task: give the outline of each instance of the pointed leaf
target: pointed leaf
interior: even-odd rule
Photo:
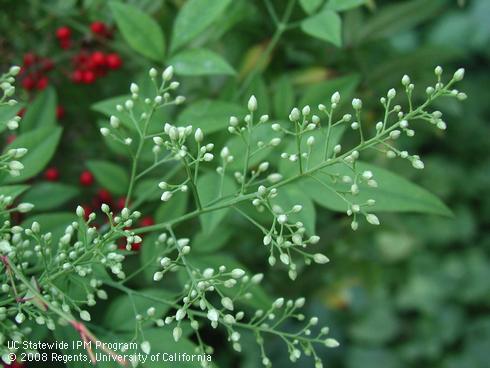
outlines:
[[[145,13],[133,5],[112,1],[110,7],[118,27],[128,44],[136,51],[147,58],[160,62],[164,61],[165,51],[165,43],[163,31],[155,20]]]

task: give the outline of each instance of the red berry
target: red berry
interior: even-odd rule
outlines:
[[[24,89],[28,90],[28,91],[33,89],[35,87],[36,83],[34,79],[30,76],[26,76],[22,81],[22,85]]]
[[[140,220],[140,225],[146,227],[144,226],[149,226],[154,225],[155,222],[154,221],[152,217],[148,216],[143,218]]]
[[[104,23],[99,21],[94,21],[90,26],[90,28],[93,34],[101,36],[106,36],[107,32],[107,28],[105,24]]]
[[[44,178],[48,181],[57,181],[59,178],[59,172],[57,168],[55,167],[50,167],[52,168],[48,168],[44,173]]]
[[[35,54],[31,53],[25,53],[23,59],[23,65],[26,67],[28,67],[35,63],[36,59],[37,58]]]
[[[56,117],[58,120],[63,118],[65,114],[65,111],[63,107],[59,105],[56,108]]]
[[[100,51],[96,51],[91,54],[90,60],[95,67],[105,66],[106,60],[104,53]]]
[[[70,38],[71,36],[71,31],[69,27],[63,26],[64,27],[59,27],[56,31],[56,37],[60,40],[66,40]]]
[[[117,69],[122,66],[122,61],[120,57],[117,53],[111,53],[106,56],[106,60],[107,66],[111,69]]]
[[[81,83],[83,80],[83,72],[81,70],[77,69],[72,73],[71,79],[72,77],[73,82],[77,83]]]
[[[49,79],[45,76],[42,76],[37,82],[36,86],[38,90],[42,90],[46,88],[47,87],[49,83]]]
[[[82,186],[90,186],[93,184],[94,180],[94,178],[91,172],[87,170],[85,170],[80,174],[79,181]]]
[[[83,71],[83,83],[88,84],[92,84],[95,80],[96,78],[95,73],[91,70],[85,70],[87,71]]]
[[[105,189],[99,189],[98,194],[97,192],[98,198],[102,203],[111,203],[112,201],[112,197],[109,191]]]

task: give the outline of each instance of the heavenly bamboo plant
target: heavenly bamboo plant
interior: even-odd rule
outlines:
[[[150,306],[140,309],[134,306],[134,334],[131,339],[147,355],[156,347],[148,340],[143,327],[149,324],[159,329],[170,331],[175,341],[192,334],[197,342],[196,353],[206,357],[214,352],[200,332],[204,328],[221,329],[236,352],[248,349],[241,339],[244,332],[253,334],[262,354],[262,364],[267,367],[271,365],[264,346],[271,336],[283,341],[293,362],[303,355],[311,356],[316,368],[324,366],[316,351],[320,345],[335,349],[340,343],[329,335],[329,327],[317,326],[319,318],[304,314],[305,299],[299,294],[295,300],[278,297],[265,308],[254,307],[255,291],[259,284],[267,281],[262,273],[251,274],[241,268],[231,268],[224,265],[198,267],[188,261],[195,245],[176,230],[177,225],[201,218],[201,227],[212,226],[210,215],[229,208],[250,223],[263,240],[255,245],[258,253],[266,257],[270,266],[288,270],[284,276],[294,281],[308,264],[328,264],[329,258],[321,251],[324,240],[312,232],[297,216],[304,210],[301,201],[286,206],[277,201],[284,188],[300,185],[305,179],[317,183],[322,190],[335,193],[343,202],[353,230],[365,224],[380,225],[380,220],[374,212],[375,199],[357,200],[364,189],[377,187],[377,172],[363,169],[358,163],[368,150],[376,150],[389,157],[407,160],[416,170],[425,168],[421,157],[400,147],[396,140],[403,135],[411,137],[415,134],[415,122],[430,124],[443,131],[446,127],[441,112],[430,110],[434,101],[445,96],[464,100],[467,96],[454,87],[464,77],[464,69],[457,70],[449,81],[444,81],[442,67],[435,68],[435,84],[426,88],[426,100],[417,106],[411,97],[415,86],[407,75],[403,76],[400,88],[392,88],[379,100],[384,112],[373,128],[363,122],[363,102],[356,98],[351,101],[352,113],[339,115],[339,107],[344,101],[338,92],[318,107],[319,114],[314,114],[309,106],[293,107],[287,121],[276,121],[273,117],[257,114],[260,101],[251,95],[245,116],[230,116],[227,132],[241,142],[242,148],[238,153],[228,146],[218,146],[208,139],[204,129],[161,121],[157,130],[149,128],[156,111],[184,103],[185,98],[176,93],[180,83],[174,79],[171,65],[161,73],[152,67],[147,75],[154,87],[151,94],[142,94],[137,84],[130,83],[130,98],[115,107],[120,117],[111,116],[107,124],[100,129],[102,136],[125,145],[131,158],[125,207],[120,212],[102,203],[101,210],[107,224],[98,228],[94,225],[97,213],[87,213],[80,205],[76,210],[77,220],[67,224],[59,240],[43,230],[43,223],[33,222],[30,227],[15,226],[9,215],[14,212],[26,213],[33,208],[29,203],[14,204],[14,196],[2,195],[0,201],[2,223],[0,245],[0,294],[0,351],[3,362],[9,364],[15,350],[6,342],[27,340],[37,326],[56,331],[61,326],[70,326],[84,342],[99,342],[102,338],[90,330],[91,308],[100,299],[107,299],[109,289],[147,300]],[[167,179],[158,184],[162,201],[170,203],[188,191],[193,199],[192,207],[182,215],[160,223],[142,227],[135,226],[141,213],[136,210],[135,188],[148,174],[163,170]],[[143,270],[127,274],[124,263],[133,246],[149,233],[155,234],[155,251],[150,261],[155,270],[153,280],[157,286],[171,274],[178,274],[183,281],[181,290],[164,299],[127,287],[126,282]],[[26,153],[25,148],[6,149],[1,158],[2,179],[18,175],[25,166],[19,161]],[[1,105],[14,105],[14,78],[20,68],[12,67],[1,79]],[[82,293],[74,297],[61,285],[66,278],[86,281]],[[213,171],[217,177],[213,196],[204,195],[206,182],[200,179]],[[359,135],[356,144],[343,143],[342,132],[353,129]],[[127,363],[117,349],[104,348],[104,353],[123,364]],[[153,163],[146,163],[140,158],[147,147],[152,147]],[[3,122],[9,129],[15,129],[23,123],[16,117]],[[291,331],[283,326],[292,319],[301,324],[297,331]],[[117,248],[119,239],[125,239],[126,251]],[[87,349],[87,357],[95,362],[94,350]],[[200,361],[204,367],[211,364],[207,357]],[[273,133],[262,139],[263,128]]]

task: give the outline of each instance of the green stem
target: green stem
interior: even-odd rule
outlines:
[[[198,192],[194,178],[191,172],[188,162],[186,158],[183,159],[185,169],[189,180],[189,184],[193,193],[194,198],[196,205],[196,206],[199,211],[202,210],[202,205],[199,196]]]

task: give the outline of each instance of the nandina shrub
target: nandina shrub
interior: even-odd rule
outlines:
[[[97,102],[92,108],[106,116],[92,129],[100,132],[106,146],[102,157],[93,156],[76,176],[80,185],[95,194],[91,203],[80,203],[69,212],[47,212],[79,196],[79,190],[59,182],[61,175],[57,166],[47,166],[63,134],[55,123],[56,97],[53,88],[39,93],[21,115],[18,101],[14,100],[16,76],[29,94],[49,86],[45,58],[32,54],[23,58],[23,68],[13,66],[2,77],[2,127],[19,133],[5,148],[1,162],[2,176],[1,199],[3,223],[0,245],[2,303],[0,307],[2,359],[7,365],[24,356],[22,352],[37,349],[36,361],[52,362],[54,356],[23,342],[49,340],[70,341],[70,349],[56,347],[68,357],[80,352],[82,364],[140,363],[151,367],[147,357],[157,353],[180,353],[177,364],[187,364],[184,353],[200,355],[191,365],[213,365],[216,359],[230,362],[229,354],[220,353],[222,339],[237,353],[258,352],[257,360],[265,366],[272,365],[268,343],[273,338],[283,343],[291,363],[309,356],[308,365],[324,366],[324,349],[339,346],[334,330],[331,334],[322,315],[312,315],[301,292],[294,288],[304,274],[322,272],[328,261],[328,240],[316,235],[318,207],[346,213],[351,230],[380,225],[379,211],[410,211],[448,215],[449,209],[427,190],[365,160],[373,160],[372,152],[408,163],[404,169],[424,169],[424,162],[416,152],[404,148],[418,125],[432,125],[439,131],[447,128],[437,107],[441,98],[467,99],[455,86],[464,76],[464,68],[446,76],[438,65],[433,81],[419,91],[408,75],[398,74],[399,84],[390,86],[378,102],[370,101],[370,112],[360,98],[350,98],[359,82],[356,76],[339,77],[304,94],[297,108],[291,81],[278,78],[273,112],[263,90],[268,86],[259,78],[282,34],[296,25],[291,19],[301,10],[292,0],[285,7],[266,1],[265,6],[277,28],[272,39],[265,48],[254,51],[260,55],[236,82],[228,84],[218,100],[214,93],[203,91],[196,102],[194,95],[199,76],[236,75],[234,68],[218,53],[205,48],[187,47],[232,7],[228,1],[190,0],[178,11],[174,24],[171,47],[166,56],[164,33],[154,19],[132,5],[112,1],[109,6],[120,34],[102,21],[90,22],[83,34],[91,41],[77,40],[71,28],[61,25],[54,32],[62,52],[75,49],[70,65],[75,69],[63,75],[76,84],[103,83],[107,73],[124,65],[120,56],[103,48],[110,47],[114,37],[121,37],[133,51],[146,59],[145,66],[133,67],[140,72],[124,95]],[[345,8],[333,0],[323,7],[300,4],[305,14],[297,16],[302,33],[341,46],[339,12]],[[274,278],[292,285],[286,298],[276,293],[267,283]],[[29,189],[29,179],[40,175],[45,180]],[[244,252],[253,252],[253,262],[241,263]],[[186,108],[185,90],[194,100]]]

